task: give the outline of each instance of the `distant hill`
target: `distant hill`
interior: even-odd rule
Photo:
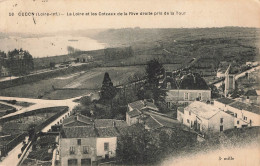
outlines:
[[[204,66],[204,64],[194,64],[195,63],[200,63],[200,59],[211,57],[220,61],[224,61],[233,62],[241,64],[245,63],[247,61],[251,61],[256,60],[259,55],[259,42],[257,46],[257,40],[259,40],[260,29],[254,28],[228,27],[222,28],[208,28],[178,29],[147,29],[135,28],[113,29],[103,31],[91,37],[101,42],[109,44],[111,47],[120,46],[132,46],[134,52],[136,56],[143,55],[152,56],[155,58],[164,59],[168,62],[173,62],[182,63],[197,57],[197,59],[192,65],[199,66]]]

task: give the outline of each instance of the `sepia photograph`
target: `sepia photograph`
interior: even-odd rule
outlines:
[[[77,0],[73,1],[63,0],[0,0],[0,166],[260,166],[260,160],[260,0],[196,0],[192,1],[168,0],[132,0]]]

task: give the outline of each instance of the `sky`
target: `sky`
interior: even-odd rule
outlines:
[[[9,32],[26,33],[54,33],[60,31],[68,31],[89,29],[120,28],[134,27],[147,28],[168,28],[221,27],[230,26],[253,27],[260,27],[260,0],[174,0],[163,0],[142,0],[144,1],[134,0],[129,1],[127,0],[85,0],[87,1],[79,0],[72,1],[66,0],[28,0],[24,1],[20,0],[0,0],[0,32],[5,33]],[[135,15],[119,16],[67,16],[67,12],[81,12],[85,13],[90,12],[113,12],[117,14],[119,12],[125,12],[129,14],[129,12],[152,12],[153,14],[156,12],[174,12],[175,15],[168,15],[134,16]],[[18,12],[59,12],[65,14],[62,16],[18,16]],[[176,11],[180,12],[184,15],[177,15],[176,16]],[[14,13],[14,16],[9,16],[10,13]]]

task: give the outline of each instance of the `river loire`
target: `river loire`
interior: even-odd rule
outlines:
[[[79,50],[85,51],[101,49],[105,47],[105,44],[99,42],[90,38],[86,37],[64,36],[51,36],[35,38],[27,38],[17,37],[12,36],[7,38],[0,38],[0,50],[6,52],[7,52],[16,48],[18,49],[21,48],[25,50],[28,50],[34,58],[39,57],[45,57],[50,56],[63,55],[68,53],[68,46],[72,47]]]

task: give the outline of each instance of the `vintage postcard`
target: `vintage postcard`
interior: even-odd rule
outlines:
[[[254,0],[163,0],[74,0],[0,0],[0,166],[7,166],[140,166],[260,166],[260,79],[259,75],[260,65],[260,0]]]

